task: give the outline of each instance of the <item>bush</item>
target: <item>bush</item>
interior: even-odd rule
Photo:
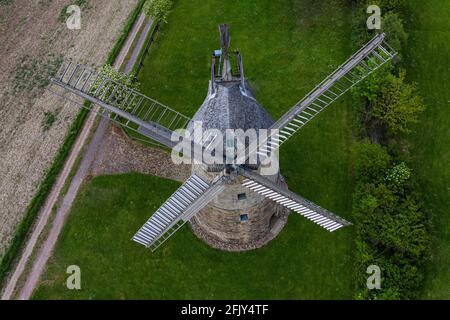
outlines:
[[[139,89],[139,84],[133,74],[126,74],[117,70],[110,65],[106,63],[101,69],[99,73],[100,75],[91,87],[91,93],[95,93],[103,81],[103,77],[106,77],[120,84],[132,89],[137,90]],[[111,101],[115,101],[118,105],[122,102],[127,99],[128,91],[124,90],[115,90],[111,87],[107,92],[108,88],[103,87],[98,93],[99,96],[106,95]]]
[[[353,97],[357,99],[366,99],[366,106],[363,112],[363,122],[366,124],[377,122],[387,129],[387,131],[393,135],[400,133],[409,133],[411,125],[418,122],[419,116],[425,109],[422,99],[417,92],[416,84],[405,83],[406,72],[401,69],[398,76],[392,74],[392,66],[386,65],[377,72],[373,74],[365,81],[352,90]],[[373,129],[368,125],[368,131]]]
[[[381,9],[386,11],[390,11],[398,9],[402,9],[405,5],[406,4],[406,0],[370,0],[371,3],[379,5]]]
[[[423,279],[422,268],[428,257],[430,239],[428,227],[428,218],[423,212],[419,200],[421,196],[415,193],[414,174],[404,162],[400,162],[398,157],[407,152],[407,147],[397,155],[391,155],[379,145],[367,142],[355,144],[354,150],[356,157],[355,164],[356,184],[352,207],[356,231],[355,242],[356,256],[355,260],[357,291],[355,297],[359,299],[415,299],[419,294]],[[361,121],[367,135],[375,141],[380,141],[390,146],[402,143],[399,135],[392,139],[392,134],[409,132],[410,125],[416,122],[424,107],[414,85],[405,83],[405,72],[392,65],[386,65],[352,90],[354,98],[365,100]],[[382,8],[382,29],[387,35],[389,44],[401,53],[402,48],[406,47],[408,36],[398,15],[398,9],[404,6],[405,0],[355,0],[358,5],[354,20],[355,30],[360,30],[366,18],[365,9],[370,4],[376,4]],[[381,271],[381,290],[369,290],[366,285],[367,277],[366,270],[369,265],[377,265]],[[360,31],[352,37],[357,42],[367,39],[372,32]]]
[[[395,166],[389,170],[387,175],[385,179],[387,183],[390,183],[393,187],[397,188],[401,188],[408,181],[411,176],[411,171],[404,162],[400,163],[400,164]]]
[[[391,166],[386,151],[376,144],[360,143],[358,147],[358,158],[359,169],[357,179],[357,186],[353,196],[353,212],[356,229],[356,262],[358,291],[356,295],[357,299],[407,299],[414,298],[422,283],[421,269],[426,258],[430,241],[427,229],[427,220],[416,198],[412,193],[411,180],[412,173],[405,163]],[[381,290],[368,290],[366,286],[367,275],[365,271],[369,265],[376,265],[381,268],[382,284]]]
[[[390,164],[391,160],[390,156],[385,149],[378,144],[367,141],[363,141],[363,142],[355,144],[353,148],[356,158],[355,162],[354,167],[355,174],[358,180],[363,181],[375,181],[380,177],[384,175]]]
[[[3,284],[15,258],[22,247],[30,228],[35,221],[39,212],[65,163],[65,161],[83,125],[88,113],[86,109],[82,109],[78,114],[70,129],[51,166],[47,172],[35,195],[27,209],[25,214],[17,229],[9,247],[7,249],[0,262],[0,286]],[[144,0],[140,0],[129,17],[124,27],[121,35],[117,40],[107,59],[107,63],[113,63],[125,41],[128,34],[141,11]],[[85,102],[88,108],[89,102]]]
[[[404,28],[403,22],[401,18],[397,14],[392,12],[389,12],[383,15],[382,22],[382,31],[386,33],[389,44],[391,46],[399,52],[401,52],[403,47],[406,47],[408,36]]]
[[[404,8],[405,4],[406,4],[406,0],[352,0],[352,3],[353,2],[360,6],[378,5],[383,11],[390,11]]]
[[[171,0],[147,0],[145,4],[144,5],[143,9],[145,13],[148,17],[152,17],[165,23],[167,23],[167,19],[173,4]]]
[[[368,77],[363,81],[356,86],[352,88],[352,94],[355,99],[359,99],[361,98],[365,99],[369,102],[375,102],[383,88],[386,84],[388,80],[388,76],[392,73],[393,68],[392,64],[385,64],[379,69]]]
[[[374,118],[379,120],[387,126],[389,131],[393,134],[399,133],[409,133],[410,131],[409,127],[410,125],[418,122],[419,115],[425,110],[421,97],[417,94],[417,90],[415,84],[409,84],[405,82],[405,71],[401,70],[399,76],[397,76],[390,74],[388,75],[380,93],[374,102],[372,114]]]

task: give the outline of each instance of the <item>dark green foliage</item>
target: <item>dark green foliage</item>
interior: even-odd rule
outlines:
[[[392,74],[392,66],[387,66],[370,76],[367,80],[356,87],[352,91],[355,98],[365,100],[365,107],[362,111],[362,120],[368,126],[370,126],[369,131],[381,127],[385,129],[384,134],[388,133],[394,136],[399,133],[409,133],[413,124],[417,123],[421,114],[425,109],[421,96],[417,92],[416,84],[405,82],[406,73],[403,69],[399,70],[399,75]]]
[[[427,220],[416,198],[411,180],[411,170],[403,163],[396,165],[392,165],[390,158],[386,151],[377,145],[364,142],[356,146],[359,168],[357,172],[357,185],[353,201],[353,211],[356,228],[356,262],[359,278],[357,282],[359,289],[357,297],[375,299],[402,298],[414,298],[420,288],[422,279],[420,271],[428,251],[429,239],[427,228]],[[366,285],[367,275],[365,271],[370,264],[380,266],[382,278],[382,290],[367,290]]]
[[[449,94],[450,90],[449,72],[450,60],[450,26],[449,21],[450,1],[432,1],[408,0],[409,11],[405,25],[410,36],[407,49],[404,53],[405,67],[408,71],[408,78],[416,82],[427,106],[427,110],[420,116],[420,124],[414,127],[413,132],[406,137],[410,149],[411,159],[414,170],[420,179],[420,188],[423,194],[423,200],[432,220],[432,229],[433,242],[430,260],[425,271],[424,289],[419,298],[424,299],[439,299],[450,300],[450,197],[450,146],[449,142],[450,130]]]
[[[170,0],[147,0],[145,4],[144,5],[143,10],[148,17],[153,17],[157,20],[159,20],[165,23],[169,22],[168,21],[167,19],[173,5],[172,1]]]
[[[389,12],[383,15],[382,22],[382,31],[386,33],[389,45],[401,53],[403,46],[404,48],[407,42],[408,36],[404,28],[403,20],[399,16],[397,13]]]
[[[342,253],[340,247],[352,236],[352,228],[347,228],[339,233],[327,233],[298,215],[291,215],[287,225],[277,239],[261,249],[237,253],[213,249],[194,235],[188,224],[175,234],[154,253],[129,240],[148,218],[179,186],[178,182],[141,174],[122,175],[97,177],[83,185],[58,241],[54,254],[32,299],[41,300],[66,299],[124,299],[329,299],[350,299],[352,294],[350,262],[353,252],[350,247]],[[72,264],[79,265],[82,270],[82,290],[67,290],[65,283],[67,277],[66,268]]]
[[[392,134],[403,133],[409,133],[411,124],[417,123],[420,115],[425,109],[425,107],[422,102],[422,98],[417,94],[416,84],[406,83],[405,78],[406,73],[401,69],[399,75],[388,74],[385,82],[382,87],[379,95],[373,103],[372,116],[384,124]]]
[[[44,115],[44,117],[42,125],[43,131],[45,132],[49,130],[56,120],[56,113],[50,112],[45,112]]]
[[[418,297],[422,285],[424,264],[429,254],[429,242],[428,217],[424,213],[419,201],[420,195],[415,191],[414,176],[411,169],[399,159],[408,153],[407,147],[391,155],[378,144],[364,141],[358,144],[353,148],[356,154],[355,171],[357,185],[353,197],[353,211],[356,230],[356,249],[357,299],[409,299]],[[403,145],[398,133],[409,132],[412,124],[418,121],[418,117],[424,108],[414,85],[406,82],[404,70],[399,70],[393,65],[387,65],[353,90],[353,97],[358,101],[363,101],[363,108],[361,114],[362,131],[372,140],[389,145]],[[383,15],[383,31],[387,33],[389,43],[401,53],[402,48],[406,47],[408,36],[397,13],[390,12]],[[366,284],[368,275],[365,270],[371,265],[380,266],[382,282],[380,290],[368,290]],[[402,5],[404,1],[375,1],[369,4],[378,4],[385,10],[392,10]],[[356,13],[355,24],[362,25],[366,1],[361,1]],[[370,33],[362,30],[355,38],[367,39]]]
[[[355,173],[358,178],[367,181],[371,181],[376,179],[383,175],[387,169],[391,162],[391,158],[384,148],[378,144],[365,141],[366,142],[357,143],[353,148],[355,155]]]
[[[382,10],[383,11],[390,11],[404,8],[406,3],[406,0],[352,0],[350,1],[354,3],[361,7],[367,8],[370,5],[378,5]]]
[[[365,99],[369,102],[372,102],[376,100],[385,85],[387,81],[388,76],[392,73],[393,68],[392,64],[386,64],[376,71],[378,72],[373,73],[363,81],[353,88],[352,89],[352,95],[357,99]]]

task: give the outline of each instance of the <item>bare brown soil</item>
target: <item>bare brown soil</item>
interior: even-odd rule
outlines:
[[[132,140],[124,133],[122,129],[114,125],[109,125],[97,152],[96,157],[92,166],[91,173],[94,176],[109,174],[118,174],[134,172],[149,174],[165,178],[184,182],[191,174],[191,165],[173,165],[170,153],[157,148],[150,148]]]
[[[66,104],[45,89],[48,84],[48,76],[56,69],[62,58],[69,57],[90,65],[102,65],[119,34],[125,21],[138,0],[89,0],[87,6],[82,9],[82,29],[74,31],[67,29],[65,23],[58,19],[63,8],[71,2],[66,0],[44,0],[38,1],[14,0],[9,4],[0,6],[0,169],[0,258],[11,239],[13,234],[46,171],[51,164],[78,110],[73,104]]]

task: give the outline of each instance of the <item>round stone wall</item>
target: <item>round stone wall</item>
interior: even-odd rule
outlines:
[[[191,219],[191,223],[194,233],[206,242],[213,247],[224,250],[238,251],[255,249],[264,245],[277,236],[284,226],[287,220],[287,210],[274,202],[246,188],[241,183],[244,177],[237,177],[228,183],[224,191],[220,194],[206,207],[198,213]],[[218,174],[208,173],[201,167],[198,167],[192,170],[196,174],[210,181]],[[269,178],[285,188],[285,185],[280,175],[276,175]]]

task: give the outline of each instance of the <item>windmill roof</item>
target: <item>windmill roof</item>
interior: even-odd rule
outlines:
[[[213,94],[210,89],[206,99],[193,118],[194,121],[202,121],[203,130],[212,129],[220,129],[223,133],[227,129],[241,129],[245,131],[252,128],[256,129],[269,128],[274,122],[268,113],[256,100],[246,84],[247,89],[243,89],[240,81],[215,82],[215,91]]]

